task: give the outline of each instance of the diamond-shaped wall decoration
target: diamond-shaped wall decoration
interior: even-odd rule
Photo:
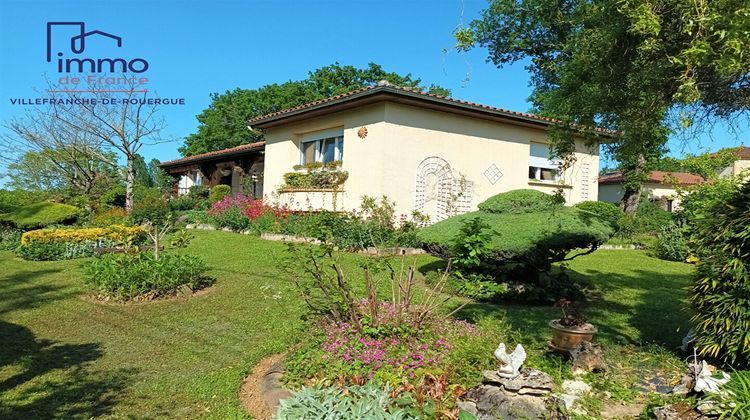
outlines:
[[[493,185],[502,178],[503,174],[497,166],[497,165],[493,163],[493,164],[488,167],[484,172],[485,177],[490,181]]]

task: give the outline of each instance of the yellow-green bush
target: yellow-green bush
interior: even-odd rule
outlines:
[[[146,236],[145,230],[141,227],[111,226],[107,228],[59,229],[46,229],[30,231],[23,234],[21,238],[21,244],[17,250],[17,254],[26,260],[60,260],[84,257],[94,255],[96,249],[113,247],[129,241],[136,243],[142,242]]]
[[[138,226],[131,227],[114,225],[106,228],[57,229],[43,229],[26,232],[22,235],[21,244],[23,245],[31,243],[80,242],[91,240],[109,239],[115,242],[124,242],[130,237],[136,237],[134,239],[145,238],[146,232],[142,227]]]

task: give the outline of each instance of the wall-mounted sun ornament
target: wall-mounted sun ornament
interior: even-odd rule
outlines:
[[[368,131],[366,127],[360,127],[358,130],[357,134],[359,138],[363,139],[367,137]]]

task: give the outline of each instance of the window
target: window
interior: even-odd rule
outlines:
[[[313,133],[303,136],[300,142],[301,164],[305,164],[315,162],[327,163],[338,160],[342,160],[343,154],[343,133],[340,131],[330,131]]]
[[[550,159],[550,154],[548,145],[539,143],[530,143],[530,155],[528,175],[530,180],[549,182],[557,181],[559,179],[558,168],[558,162],[554,160]]]

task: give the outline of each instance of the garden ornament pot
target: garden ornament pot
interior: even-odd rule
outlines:
[[[572,327],[568,327],[560,325],[558,320],[553,320],[548,323],[553,333],[553,337],[550,346],[555,349],[561,351],[570,351],[576,348],[582,341],[592,341],[593,335],[598,331],[596,327],[590,323],[586,323],[580,326]]]

